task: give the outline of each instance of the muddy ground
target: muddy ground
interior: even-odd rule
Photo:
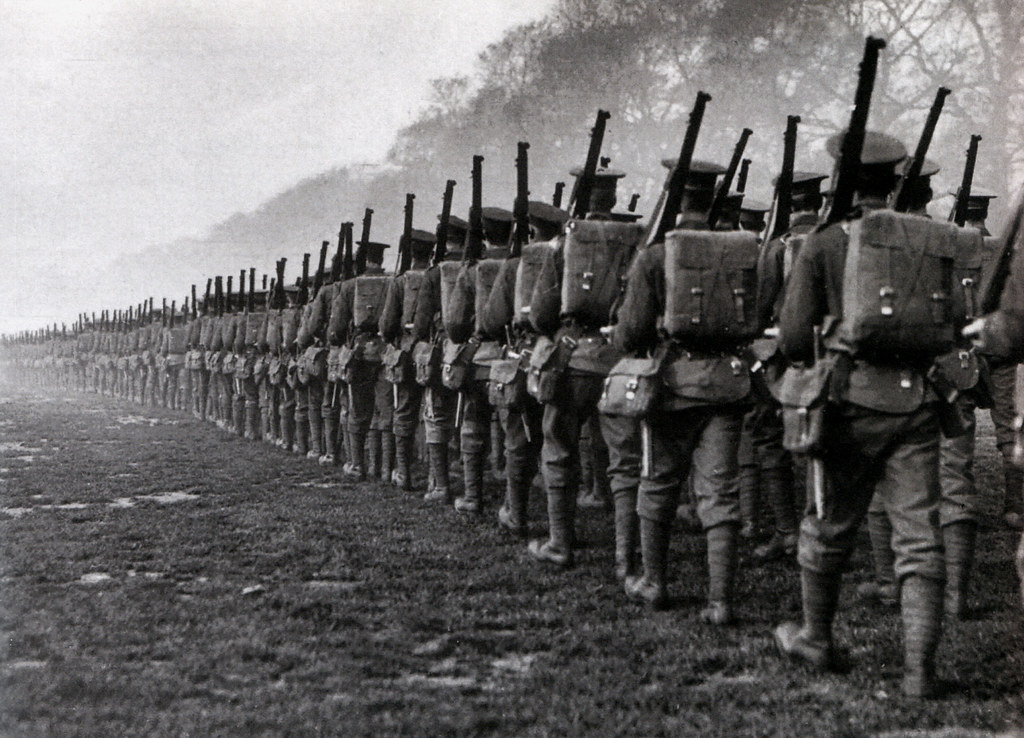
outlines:
[[[937,660],[950,688],[942,700],[918,703],[900,697],[899,627],[896,612],[856,601],[853,586],[866,577],[866,539],[847,578],[836,632],[855,662],[850,674],[822,676],[779,659],[770,638],[773,624],[799,612],[798,575],[794,564],[749,565],[746,548],[739,586],[738,625],[722,629],[704,625],[697,616],[706,583],[701,537],[676,531],[672,552],[672,609],[654,614],[626,601],[612,574],[612,517],[600,509],[583,513],[584,548],[575,569],[565,573],[540,568],[494,524],[498,484],[485,518],[471,522],[406,492],[343,481],[339,473],[181,415],[90,395],[69,396],[2,383],[0,393],[0,730],[6,736],[415,735],[480,734],[509,735],[625,734],[829,736],[892,735],[979,736],[1007,733],[1024,724],[1024,623],[1011,564],[1015,535],[994,527],[998,465],[987,420],[983,421],[977,468],[986,514],[969,620],[947,625]],[[543,532],[543,502],[537,495],[532,504],[533,529]]]

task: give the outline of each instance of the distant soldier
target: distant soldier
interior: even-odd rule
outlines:
[[[667,570],[671,527],[681,489],[691,476],[699,515],[707,543],[708,592],[702,620],[715,624],[730,623],[740,521],[737,481],[737,454],[744,414],[748,411],[751,386],[749,367],[739,354],[743,344],[759,333],[754,301],[741,297],[756,290],[757,237],[748,233],[709,233],[708,219],[721,166],[693,161],[686,180],[677,229],[639,254],[632,267],[615,329],[616,346],[625,352],[665,351],[662,374],[665,392],[644,420],[644,470],[638,496],[643,575],[626,577],[625,593],[658,609],[667,606]],[[736,292],[719,285],[750,285]]]
[[[814,327],[818,326],[828,352],[821,367],[833,366],[829,381],[822,388],[829,396],[811,464],[814,498],[801,525],[798,558],[801,567],[803,623],[783,623],[774,633],[781,652],[824,669],[836,664],[832,630],[843,572],[873,495],[882,495],[893,526],[904,638],[904,694],[923,698],[935,692],[935,658],[942,622],[944,569],[942,535],[939,526],[939,399],[924,378],[933,359],[953,344],[953,310],[949,304],[935,305],[936,294],[952,295],[952,276],[945,266],[954,254],[956,236],[949,226],[886,210],[886,201],[898,181],[895,167],[907,157],[905,147],[893,137],[868,131],[855,184],[857,207],[846,219],[813,232],[804,243],[794,265],[780,319],[780,346],[790,361],[811,362],[821,353]],[[828,139],[828,152],[839,158],[845,132]],[[888,258],[887,269],[877,262]]]
[[[418,423],[423,389],[415,381],[411,352],[416,343],[429,337],[424,329],[417,330],[415,324],[418,296],[425,283],[425,274],[435,243],[435,235],[427,231],[413,229],[410,236],[412,264],[408,271],[391,279],[379,325],[380,334],[391,347],[384,355],[384,374],[393,385],[393,431],[396,449],[395,468],[392,473],[392,483],[406,491],[414,489],[411,471],[414,450],[414,439]]]
[[[308,458],[334,463],[334,448],[325,448],[323,416],[324,395],[327,378],[327,361],[329,353],[326,342],[326,332],[335,291],[330,272],[328,271],[318,277],[321,287],[305,306],[297,336],[298,366],[301,375],[297,401],[297,413],[301,413],[303,406],[307,409],[304,414],[308,424]],[[295,422],[302,422],[298,414]],[[328,401],[328,413],[332,404]],[[331,439],[333,446],[337,437]]]

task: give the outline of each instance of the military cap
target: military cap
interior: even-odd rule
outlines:
[[[967,219],[973,221],[984,221],[988,217],[990,201],[998,196],[993,193],[983,188],[977,188],[973,187],[967,201]]]
[[[793,171],[792,186],[791,192],[793,197],[805,197],[809,195],[820,195],[822,182],[830,175],[813,172],[803,171]],[[772,181],[773,186],[777,186],[778,182],[778,175]]]
[[[625,172],[608,168],[599,168],[595,172],[595,187],[600,180],[610,181],[614,182],[621,178],[626,177]],[[574,177],[581,177],[584,171],[584,167],[575,167],[568,173]]]
[[[600,166],[595,172],[591,197],[591,206],[593,207],[596,198],[607,206],[609,203],[613,202],[618,180],[626,176],[624,172]],[[579,178],[583,172],[583,167],[576,167],[570,170],[570,175]]]
[[[457,243],[461,244],[464,240],[469,227],[468,223],[464,220],[454,215],[449,215],[448,224],[447,239],[448,243]],[[442,216],[439,213],[437,217],[440,222]]]
[[[753,200],[748,200],[745,198],[740,209],[740,217],[739,221],[741,226],[744,230],[755,231],[759,232],[764,229],[767,214],[771,207],[763,203]]]
[[[482,207],[481,212],[481,217],[486,239],[493,244],[504,245],[508,243],[514,218],[512,212],[506,209],[498,207]]]
[[[940,171],[940,166],[932,160],[926,157],[923,162],[919,176],[923,178],[931,177]],[[898,167],[897,170],[901,175],[905,175],[909,170],[913,162],[913,158],[908,156]]]
[[[412,257],[416,259],[422,259],[428,257],[431,253],[436,242],[436,235],[432,232],[420,229],[412,229],[409,238]]]
[[[528,213],[529,223],[533,227],[536,240],[548,240],[556,236],[570,217],[570,213],[545,202],[539,201],[529,201],[528,206]]]
[[[684,188],[688,190],[713,190],[718,177],[728,170],[717,163],[694,159],[691,162]],[[668,158],[662,160],[662,165],[671,171],[675,167],[679,158]]]
[[[433,246],[436,240],[435,234],[429,231],[418,229],[412,229],[410,233],[410,241],[413,243],[417,243],[428,244]]]
[[[904,160],[907,156],[907,151],[905,147],[897,138],[884,133],[870,130],[865,132],[864,142],[860,159],[862,165],[869,166],[881,166],[890,165],[894,166]],[[826,143],[826,150],[835,159],[840,159],[842,144],[846,134],[846,129],[830,137]]]
[[[364,242],[361,245],[364,250],[365,258],[368,262],[379,264],[383,263],[384,250],[391,247],[388,244],[379,242]]]

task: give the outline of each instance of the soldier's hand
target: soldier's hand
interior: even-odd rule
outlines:
[[[962,335],[971,340],[976,349],[984,349],[984,344],[982,337],[985,325],[985,318],[977,318],[962,329]]]

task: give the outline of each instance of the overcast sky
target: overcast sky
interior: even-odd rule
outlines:
[[[477,54],[509,27],[541,17],[555,0],[303,0],[101,1],[0,0],[0,164],[1,251],[5,258],[0,274],[0,332],[40,326],[50,315],[29,286],[40,271],[72,274],[78,259],[106,260],[116,254],[202,232],[234,212],[249,210],[304,177],[341,164],[377,161],[383,157],[399,128],[412,121],[428,95],[431,78],[472,71]]]

